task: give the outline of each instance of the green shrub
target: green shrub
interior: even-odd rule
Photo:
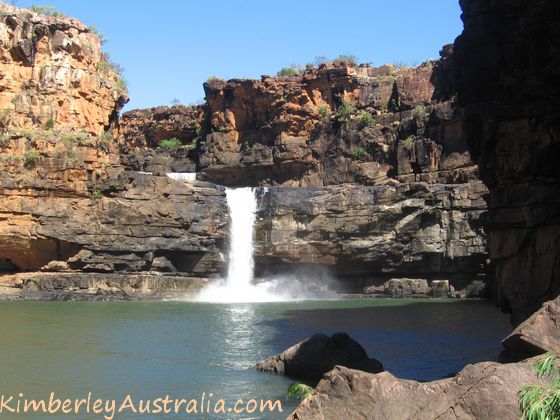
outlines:
[[[363,112],[360,117],[360,122],[363,127],[368,127],[374,124],[374,120],[371,114],[367,112]]]
[[[250,152],[252,150],[253,146],[254,145],[252,145],[248,142],[244,142],[243,149],[244,147],[245,152]]]
[[[47,16],[58,17],[65,17],[65,15],[57,11],[55,7],[53,6],[40,6],[32,5],[27,9],[34,13],[42,14]]]
[[[182,144],[182,143],[179,139],[175,138],[170,138],[172,139],[168,139],[161,141],[158,145],[158,146],[166,149],[175,149],[179,148]]]
[[[318,67],[323,64],[326,64],[330,62],[328,58],[324,56],[316,56],[314,60],[314,65]]]
[[[364,154],[364,150],[360,147],[356,147],[353,152],[353,155],[354,159],[358,160],[362,158]]]
[[[93,191],[90,196],[91,200],[96,200],[102,198],[103,195],[102,194],[100,190],[97,189]]]
[[[214,75],[211,76],[207,78],[206,83],[219,82],[225,82],[224,80]]]
[[[356,66],[357,64],[357,57],[354,55],[346,54],[342,54],[333,60],[333,63],[344,64],[350,66]]]
[[[35,150],[30,150],[26,152],[25,153],[23,157],[24,165],[27,168],[34,168],[40,156],[39,152]]]
[[[92,25],[88,27],[88,30],[92,33],[93,33],[97,36],[99,40],[101,45],[104,45],[107,41],[107,40],[102,33],[98,28]]]
[[[328,106],[324,105],[319,107],[319,114],[322,119],[325,120],[330,116],[330,109]]]
[[[120,75],[124,72],[124,68],[120,65],[118,63],[111,61],[107,53],[103,53],[102,56],[104,57],[97,65],[97,70],[102,72],[110,70]]]
[[[125,78],[121,76],[122,77],[119,77],[115,83],[115,89],[120,95],[124,95],[128,94],[128,84]]]
[[[558,353],[550,352],[540,358],[540,359],[535,365],[537,375],[539,379],[548,379],[547,383],[542,385],[528,385],[523,387],[518,393],[520,409],[525,420],[537,420],[560,419],[560,356]]]
[[[282,77],[291,77],[298,76],[300,73],[296,66],[289,66],[291,67],[286,67],[277,72],[277,76]]]
[[[107,131],[102,133],[100,137],[95,141],[95,145],[97,149],[105,153],[109,153],[110,151],[110,146],[113,141],[113,137],[111,131]]]
[[[0,136],[0,147],[3,147],[7,145],[11,138],[9,134],[7,133],[1,133]]]
[[[9,108],[5,108],[0,111],[0,123],[1,125],[5,125],[9,115],[10,115],[11,111]]]
[[[403,141],[403,147],[408,150],[412,150],[414,146],[415,140],[413,136],[409,136],[404,140]]]
[[[351,105],[346,102],[343,101],[341,105],[338,108],[336,117],[337,121],[343,123],[349,120],[350,116],[355,112],[355,108]]]
[[[287,397],[289,398],[293,398],[301,400],[305,399],[312,394],[313,390],[313,388],[307,385],[298,383],[292,383],[289,388],[288,390]]]
[[[53,118],[48,118],[45,124],[45,130],[50,131],[52,131],[54,128],[55,122]]]
[[[427,115],[426,107],[423,105],[418,105],[413,109],[412,113],[412,117],[417,120],[421,120],[425,118]]]

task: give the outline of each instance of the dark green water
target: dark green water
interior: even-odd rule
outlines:
[[[284,399],[290,380],[282,377],[255,372],[255,362],[280,351],[315,332],[331,333],[345,331],[362,343],[370,356],[378,358],[390,372],[402,377],[425,380],[439,378],[459,370],[467,363],[498,358],[500,341],[511,329],[507,317],[490,304],[478,301],[458,302],[370,299],[345,299],[332,301],[221,305],[186,302],[0,302],[1,366],[0,393],[14,395],[23,392],[28,398],[47,398],[52,390],[60,397],[81,398],[91,391],[95,397],[119,399],[130,393],[136,398],[153,398],[167,394],[180,398],[198,398],[202,392],[213,392],[216,396],[234,402],[238,399],[282,399],[284,413],[247,416],[241,418],[284,418],[296,404]],[[155,415],[134,416],[118,416],[114,418],[163,418]],[[214,416],[198,417],[191,415],[184,418],[221,418]],[[92,415],[83,418],[103,418]]]

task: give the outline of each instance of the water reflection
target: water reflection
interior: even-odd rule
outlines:
[[[222,362],[224,366],[240,370],[254,368],[255,359],[258,355],[257,351],[262,345],[263,336],[262,332],[257,329],[259,324],[262,320],[262,315],[257,310],[257,306],[248,304],[236,304],[234,305],[227,305],[221,308],[220,315],[217,320],[218,324],[215,331],[219,331],[223,339],[223,345]]]

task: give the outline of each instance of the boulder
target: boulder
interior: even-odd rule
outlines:
[[[412,419],[416,420],[439,419],[519,419],[521,415],[518,406],[517,392],[525,385],[537,382],[532,361],[504,365],[491,362],[485,362],[467,366],[453,378],[424,383],[408,380],[399,379],[387,372],[383,372],[375,375],[338,366],[324,376],[316,388],[313,394],[302,402],[287,418],[300,420],[325,419]]]
[[[431,283],[431,294],[433,297],[442,298],[448,297],[451,291],[450,287],[449,280],[433,280]]]
[[[393,297],[408,297],[417,295],[426,296],[431,290],[426,279],[393,278],[386,282],[381,286],[371,286],[364,289],[364,294],[381,294]]]
[[[371,373],[378,373],[383,371],[383,366],[379,361],[369,358],[362,346],[345,333],[337,333],[329,337],[323,333],[319,333],[293,346],[281,353],[259,362],[255,365],[259,371],[281,374],[295,378],[317,382],[327,372],[337,365],[341,365]]]
[[[529,318],[518,326],[515,329],[511,334],[502,341],[507,353],[510,357],[518,360],[523,358],[530,357],[550,351],[560,352],[560,296],[555,299],[544,304],[541,309],[536,312]]]

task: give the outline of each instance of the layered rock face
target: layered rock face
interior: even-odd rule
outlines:
[[[182,141],[194,168],[201,173],[199,178],[225,185],[238,186],[275,185],[308,187],[353,183],[376,185],[388,183],[396,180],[404,182],[417,181],[448,183],[467,182],[476,178],[477,167],[472,164],[463,136],[460,111],[454,106],[454,84],[452,74],[452,48],[443,49],[441,60],[425,63],[417,68],[376,67],[341,64],[324,64],[316,68],[310,68],[298,77],[276,77],[262,76],[261,80],[210,80],[204,84],[207,103],[200,107],[166,107],[124,113],[119,136],[122,143],[152,146],[173,137]],[[162,169],[151,163],[153,152],[147,150],[148,158],[135,160],[127,165],[130,169],[148,171]]]
[[[99,135],[115,121],[122,106],[127,102],[126,87],[116,72],[111,69],[107,58],[102,52],[98,36],[76,19],[48,16],[12,7],[2,3],[0,9],[0,127],[10,126],[16,128],[44,127],[48,124],[58,128],[74,129],[79,128],[93,135]]]
[[[480,167],[482,178],[490,189],[488,218],[489,252],[495,264],[501,304],[513,311],[515,322],[520,322],[538,308],[542,301],[557,296],[560,292],[560,173],[556,159],[560,151],[560,55],[560,15],[557,2],[544,0],[511,2],[503,0],[489,2],[480,0],[462,0],[464,32],[456,41],[454,62],[460,103],[465,107],[465,133],[472,154]]]
[[[76,275],[77,282],[111,279],[110,273],[127,273],[131,275],[146,273],[175,275],[206,278],[219,275],[223,267],[223,255],[227,226],[227,208],[223,189],[210,185],[177,182],[167,178],[125,173],[120,173],[98,185],[100,194],[96,196],[62,196],[56,193],[4,189],[0,203],[0,232],[0,256],[15,270],[78,273],[106,273],[102,277]],[[43,282],[61,281],[45,275],[27,276],[23,283],[32,282],[41,290]],[[16,285],[18,278],[6,279]],[[63,279],[62,285],[69,282]]]
[[[199,178],[233,186],[278,185],[261,194],[256,239],[257,275],[271,274],[302,266],[327,267],[354,292],[394,277],[413,275],[432,280],[470,281],[485,271],[485,238],[478,219],[484,208],[484,186],[476,180],[477,167],[471,163],[462,131],[462,115],[454,103],[451,48],[444,48],[441,60],[425,63],[416,69],[332,63],[310,68],[297,77],[267,77],[257,80],[209,80],[205,85],[207,104],[193,107],[175,106],[128,112],[118,122],[115,117],[127,98],[118,86],[119,77],[100,50],[98,37],[76,20],[42,15],[2,5],[4,71],[0,99],[7,104],[0,147],[0,272],[30,272],[3,279],[11,285],[21,287],[22,298],[67,298],[61,291],[73,290],[76,298],[115,295],[125,298],[152,295],[158,284],[168,289],[200,286],[200,279],[221,275],[229,220],[223,189],[215,184],[178,182],[157,176],[167,172],[199,172]],[[33,97],[24,109],[15,105],[29,94]],[[151,176],[131,173],[126,169],[155,173]],[[173,137],[183,146],[168,148]]]
[[[484,232],[481,226],[480,215],[485,209],[484,195],[486,190],[481,181],[458,185],[433,185],[422,183],[372,187],[355,185],[347,185],[318,188],[293,188],[271,187],[263,195],[256,225],[256,242],[255,257],[257,271],[286,272],[291,264],[323,265],[331,268],[339,278],[348,278],[347,284],[357,289],[365,285],[380,283],[389,277],[404,276],[412,273],[430,279],[451,278],[461,287],[461,280],[471,280],[484,271],[486,257]]]
[[[165,178],[123,172],[119,152],[122,148],[109,132],[117,123],[118,113],[127,100],[125,87],[115,67],[101,51],[98,36],[79,21],[58,15],[50,16],[2,5],[0,19],[2,75],[0,79],[0,106],[2,110],[0,151],[0,272],[11,274],[2,276],[0,295],[10,298],[43,299],[90,299],[163,297],[166,291],[181,291],[198,288],[209,278],[221,274],[228,218],[223,188],[212,185],[178,182]]]

